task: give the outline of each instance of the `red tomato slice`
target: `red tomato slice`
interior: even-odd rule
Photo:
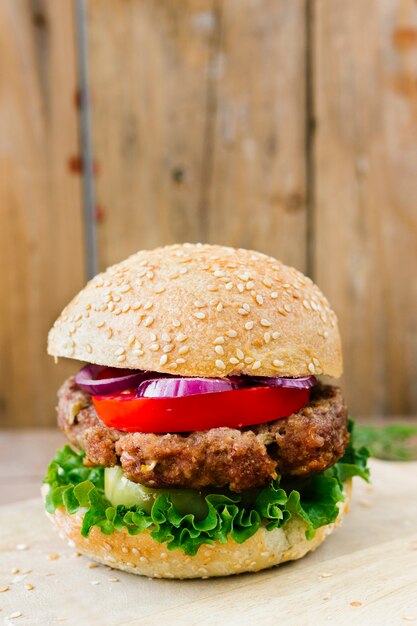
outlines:
[[[236,390],[174,398],[136,398],[134,389],[106,396],[93,396],[93,402],[98,415],[108,427],[129,432],[164,433],[187,432],[222,427],[240,428],[269,421],[288,416],[298,410],[308,402],[310,389],[303,389],[268,387],[243,388]]]

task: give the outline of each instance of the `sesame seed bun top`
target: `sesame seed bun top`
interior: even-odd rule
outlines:
[[[227,376],[237,374],[268,376],[301,376],[309,374],[324,374],[337,377],[342,373],[341,345],[336,316],[318,287],[300,272],[258,252],[212,245],[185,244],[141,251],[93,278],[64,310],[49,333],[48,350],[50,355],[72,358],[108,366],[156,371],[184,376]]]

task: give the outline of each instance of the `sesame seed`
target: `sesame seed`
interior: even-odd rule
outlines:
[[[110,312],[113,312],[115,310],[115,306],[113,302],[110,302],[107,307]]]
[[[317,358],[313,358],[313,361],[314,365],[318,367],[320,364],[319,360]]]
[[[226,333],[227,336],[232,338],[237,336],[238,333],[234,330],[233,329],[229,329]]]
[[[245,287],[246,286],[242,283],[238,283],[237,287],[239,292],[242,293],[244,291]]]
[[[188,272],[187,268],[184,267],[179,270],[179,274],[184,275]]]
[[[181,322],[178,320],[174,319],[172,322],[172,325],[175,327],[179,327],[181,326]]]
[[[233,287],[233,283],[231,282],[229,282],[225,284],[225,287],[227,290],[231,290]]]
[[[276,360],[278,359],[274,360],[273,361],[273,366],[276,367],[282,367],[284,364],[285,363],[281,360]]]
[[[194,316],[195,317],[199,319],[205,319],[206,315],[204,312],[200,311],[197,312],[193,314]]]
[[[214,292],[218,290],[218,289],[217,285],[215,285],[211,284],[207,286],[207,290],[211,292]]]
[[[184,354],[188,352],[189,348],[188,346],[183,346],[179,348],[178,353],[179,354]]]
[[[223,328],[225,326],[225,322],[221,321],[217,321],[216,323],[216,327],[219,328]]]
[[[313,363],[309,363],[308,368],[309,372],[313,374],[315,373],[315,367]]]
[[[157,335],[155,333],[151,332],[150,335],[151,340],[154,342],[157,340]]]
[[[89,354],[91,354],[93,350],[91,345],[90,344],[86,344],[86,349]]]
[[[271,287],[273,283],[269,277],[265,277],[262,282],[263,282],[264,285],[268,287]]]
[[[152,308],[153,307],[153,303],[149,302],[148,302],[143,306],[144,310],[148,310]]]
[[[216,345],[215,348],[215,352],[220,355],[224,355],[224,350],[222,346],[220,345]]]
[[[139,349],[135,349],[132,351],[134,355],[139,356],[143,356],[144,352],[143,350]]]
[[[115,315],[120,315],[122,312],[122,310],[118,307],[117,306],[114,310]]]
[[[183,358],[177,358],[176,361],[177,364],[181,364],[185,363],[185,359]]]
[[[122,356],[117,357],[117,361],[120,362],[122,362],[126,360],[126,356],[124,355],[120,355]]]
[[[121,347],[117,349],[114,354],[116,355],[114,356],[119,356],[125,354],[125,349]]]
[[[255,361],[252,366],[252,370],[256,370],[260,368],[261,366],[261,361],[257,360],[259,361]]]
[[[287,312],[291,312],[292,309],[290,305],[289,304],[285,304],[284,307],[284,308]]]
[[[168,352],[172,351],[173,347],[174,347],[173,344],[166,344],[163,348],[163,352],[166,353],[170,353]]]
[[[253,289],[255,285],[253,281],[248,281],[246,285],[246,289],[249,290]]]
[[[248,312],[250,312],[250,305],[248,303],[244,303],[242,306],[242,308],[246,310]]]
[[[218,337],[214,340],[214,344],[222,344],[226,341],[225,340],[224,336],[220,336]]]
[[[224,277],[225,275],[225,273],[223,271],[219,270],[215,270],[214,272],[214,276],[219,277]]]
[[[184,334],[180,332],[176,337],[176,341],[178,341],[180,343],[186,340],[187,338],[188,337]]]
[[[271,298],[275,299],[278,298],[278,293],[276,292],[271,292]]]
[[[223,369],[222,370],[226,369],[226,367],[223,361],[219,359],[218,358],[215,362],[215,366],[219,369]]]
[[[111,339],[113,335],[113,331],[112,328],[108,328],[107,331],[107,338],[110,339]]]
[[[97,328],[101,328],[104,327],[105,323],[106,322],[102,321],[98,323],[97,324]]]
[[[152,343],[149,348],[150,348],[151,351],[157,351],[161,348],[160,347],[158,343]]]
[[[168,360],[168,358],[167,354],[163,354],[160,359],[159,364],[162,366],[166,364]]]
[[[136,335],[132,334],[131,334],[128,339],[128,341],[129,345],[133,344],[136,340]]]
[[[318,306],[316,302],[313,300],[310,301],[311,307],[314,311],[317,311],[318,310]]]
[[[248,311],[247,310],[243,308],[239,308],[238,311],[239,314],[244,315],[248,315]]]
[[[144,322],[144,326],[148,327],[149,326],[154,322],[154,318],[151,316],[146,317],[146,318]]]
[[[255,300],[256,298],[256,302],[260,305],[262,305],[264,301],[262,295],[258,294],[257,293]]]
[[[268,332],[267,332],[263,335],[265,343],[269,343],[271,339],[271,334]]]
[[[154,276],[154,273],[151,271],[147,271],[146,273],[146,277],[152,280]]]
[[[269,322],[269,321],[265,319],[261,319],[260,324],[263,326],[267,327],[271,326],[271,322]]]
[[[233,357],[232,356],[229,360],[230,363],[234,364],[238,364],[239,362],[239,360],[237,358]]]
[[[118,302],[122,299],[121,298],[120,294],[114,294],[112,297],[113,301]]]
[[[307,300],[303,300],[302,305],[303,303],[304,308],[308,309],[306,310],[310,309],[310,305],[308,301]]]
[[[199,300],[197,300],[194,302],[194,306],[198,307],[196,308],[201,308],[205,306],[205,303]]]
[[[245,329],[247,330],[251,330],[253,328],[254,324],[253,320],[245,323]]]
[[[161,285],[158,286],[154,288],[154,293],[157,294],[163,293],[166,289],[165,286]]]
[[[222,303],[219,303],[216,308],[217,311],[220,312],[223,310],[223,306]]]
[[[8,617],[8,619],[14,619],[19,617],[22,616],[22,612],[18,611],[11,613]]]
[[[120,288],[120,292],[123,293],[128,293],[126,292],[130,291],[131,287],[130,285],[126,283]]]
[[[171,339],[169,334],[165,332],[163,332],[162,335],[162,340],[168,342],[170,342]]]
[[[236,352],[237,356],[241,361],[244,357],[244,354],[242,350],[241,349],[237,349]]]
[[[272,333],[272,337],[273,339],[277,339],[279,338],[281,333],[280,333],[276,331]]]
[[[244,362],[247,364],[249,364],[253,362],[255,360],[251,357],[247,356],[246,358],[245,356]]]
[[[137,301],[131,305],[131,308],[135,311],[141,308],[142,304],[138,301]]]
[[[127,304],[123,306],[122,311],[123,313],[127,313],[130,309],[130,305]]]

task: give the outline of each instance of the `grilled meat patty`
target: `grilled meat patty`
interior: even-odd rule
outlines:
[[[133,481],[155,488],[178,487],[199,489],[206,486],[221,487],[226,486],[237,492],[267,485],[278,473],[285,477],[305,477],[322,471],[334,464],[342,456],[349,439],[347,428],[347,409],[339,387],[319,385],[311,390],[310,402],[297,412],[287,417],[270,422],[240,429],[222,428],[178,434],[127,433],[107,427],[98,417],[89,394],[82,391],[75,383],[73,378],[69,378],[60,389],[58,395],[58,424],[72,445],[86,452],[85,464],[109,467],[120,463],[127,478]]]

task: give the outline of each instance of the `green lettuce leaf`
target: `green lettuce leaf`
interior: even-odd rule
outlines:
[[[364,448],[355,449],[353,435],[342,459],[332,467],[310,479],[293,483],[291,489],[284,489],[279,477],[263,489],[256,490],[244,496],[225,490],[220,493],[208,493],[205,497],[208,512],[203,519],[196,519],[193,514],[179,514],[166,492],[156,498],[149,515],[138,506],[112,506],[104,495],[104,469],[99,467],[87,467],[83,465],[84,453],[77,452],[67,445],[58,451],[49,466],[44,481],[49,487],[45,505],[48,512],[53,513],[57,507],[64,507],[70,515],[82,508],[85,510],[81,532],[86,537],[95,525],[106,535],[125,529],[129,534],[135,535],[149,529],[151,535],[158,543],[166,543],[169,550],[179,549],[188,555],[195,555],[202,544],[225,543],[230,536],[236,543],[242,543],[254,535],[261,526],[269,530],[283,526],[293,517],[299,516],[306,523],[306,538],[312,538],[317,528],[335,521],[339,512],[338,503],[344,500],[343,481],[355,475],[369,481],[369,471],[366,465],[369,452]],[[353,428],[352,421],[348,427],[352,434]]]

